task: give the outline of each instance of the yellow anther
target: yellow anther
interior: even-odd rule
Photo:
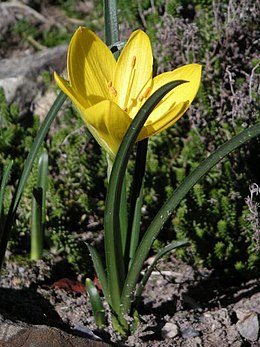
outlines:
[[[136,64],[136,56],[133,56],[132,58],[131,65],[131,69],[129,72],[129,77],[127,81],[127,85],[123,110],[128,110],[132,107],[130,105],[129,107],[129,102],[131,102],[130,98],[131,99],[135,97],[132,95],[131,94],[134,83],[135,76],[136,72],[136,69],[134,69]]]
[[[117,92],[115,88],[112,86],[109,88],[109,90],[112,95],[112,96],[116,97],[117,96]]]
[[[149,87],[145,90],[144,94],[144,98],[147,98],[151,90],[151,88]]]
[[[133,56],[131,65],[132,69],[134,69],[136,62],[136,56]]]
[[[117,91],[116,90],[112,85],[112,81],[109,81],[107,84],[110,94],[114,97],[118,96],[117,95]]]
[[[149,87],[139,96],[138,100],[141,102],[142,102],[144,98],[147,98],[151,90],[151,88]]]

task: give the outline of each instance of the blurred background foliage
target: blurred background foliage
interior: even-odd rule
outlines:
[[[260,84],[259,39],[260,5],[252,0],[226,0],[222,1],[198,0],[144,0],[118,0],[121,39],[126,39],[133,29],[142,28],[151,36],[153,46],[157,72],[162,73],[184,64],[196,62],[203,65],[202,85],[196,100],[185,116],[169,130],[150,139],[149,145],[143,214],[144,228],[162,204],[184,178],[205,158],[215,149],[243,129],[259,120],[260,100],[259,96]],[[259,231],[250,219],[250,212],[244,199],[249,195],[249,186],[255,183],[259,184],[260,172],[260,139],[251,142],[222,161],[195,187],[181,204],[165,227],[154,247],[156,249],[177,238],[190,240],[191,247],[178,251],[178,256],[188,262],[200,264],[221,271],[249,276],[259,274],[260,259],[256,235]],[[45,145],[49,153],[50,167],[46,229],[46,247],[60,254],[66,254],[69,260],[77,269],[86,271],[87,250],[84,242],[89,240],[99,242],[102,237],[102,216],[105,196],[106,178],[106,163],[104,154],[88,133],[82,122],[68,102],[55,123]],[[68,41],[78,24],[89,26],[103,36],[102,2],[98,1],[47,1],[43,2],[29,1],[29,6],[40,12],[47,6],[58,7],[68,19],[67,24],[48,27],[38,27],[24,19],[17,22],[12,34],[26,40],[30,37],[42,46],[51,47]],[[1,124],[0,143],[0,170],[12,158],[15,162],[6,196],[6,207],[13,186],[16,181],[40,122],[37,114],[21,118],[16,105],[7,105],[2,89],[0,95],[0,120]],[[36,170],[33,170],[20,206],[16,226],[9,247],[12,253],[22,249],[28,253],[30,229],[30,217],[32,188],[36,179]],[[47,74],[44,81],[52,88],[52,77]]]

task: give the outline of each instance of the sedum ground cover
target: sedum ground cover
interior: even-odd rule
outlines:
[[[177,124],[166,132],[156,136],[149,141],[148,167],[144,211],[144,219],[148,221],[162,203],[183,178],[217,147],[232,136],[259,119],[259,91],[260,69],[258,56],[259,48],[259,5],[253,1],[228,1],[211,3],[207,1],[128,1],[118,1],[120,26],[122,38],[127,38],[131,30],[140,27],[147,31],[152,38],[158,73],[184,64],[198,62],[203,64],[202,86],[196,101],[185,117]],[[190,248],[178,251],[178,255],[187,262],[195,262],[225,272],[249,276],[256,275],[259,270],[258,236],[257,213],[253,217],[245,200],[250,194],[249,186],[259,183],[259,168],[255,164],[259,159],[259,140],[254,140],[217,166],[205,179],[195,186],[192,192],[181,204],[171,220],[154,243],[155,251],[171,240],[187,238],[191,243]],[[50,164],[49,188],[47,196],[47,211],[45,248],[66,256],[77,271],[91,272],[87,249],[82,236],[87,231],[92,233],[91,240],[102,246],[102,218],[106,183],[106,166],[104,154],[91,138],[68,102],[46,141]],[[10,28],[10,46],[21,39],[22,48],[41,49],[67,42],[77,26],[83,23],[102,34],[102,8],[97,1],[88,2],[91,10],[82,9],[76,1],[71,0],[66,2],[51,1],[40,4],[33,1],[30,5],[34,10],[43,13],[51,8],[57,9],[67,21],[63,21],[63,25],[37,25],[25,18],[19,19],[15,28]],[[2,91],[0,97],[1,131],[0,139],[1,155],[1,169],[9,158],[15,159],[15,169],[11,177],[6,199],[8,205],[8,197],[39,124],[39,117],[31,112],[21,118],[18,105],[7,105]],[[13,254],[29,254],[31,196],[37,171],[35,166],[18,212],[17,223],[9,247]],[[42,77],[45,89],[53,89],[51,72],[43,72]],[[256,205],[258,197],[255,192],[251,198],[252,205]],[[0,42],[2,52],[5,43]]]

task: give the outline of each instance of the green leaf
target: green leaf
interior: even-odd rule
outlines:
[[[38,169],[37,186],[33,190],[32,208],[31,225],[31,252],[30,256],[31,260],[37,260],[42,258],[43,252],[44,233],[45,225],[45,219],[46,211],[45,213],[46,198],[48,170],[48,154],[45,149],[41,154],[38,164]]]
[[[137,150],[135,163],[135,167],[133,179],[131,199],[130,203],[129,222],[129,239],[130,237],[129,243],[130,247],[129,256],[129,266],[134,255],[139,242],[140,227],[141,217],[141,210],[143,199],[143,185],[145,170],[147,153],[148,139],[144,139],[143,141],[138,142],[137,146]]]
[[[32,146],[25,162],[23,171],[21,175],[10,205],[0,244],[0,269],[2,266],[6,249],[15,217],[17,208],[19,204],[25,184],[31,172],[32,167],[33,163],[42,144],[48,132],[51,125],[62,105],[66,99],[66,95],[62,92],[60,92],[53,104],[42,124],[41,128],[39,130]]]
[[[121,315],[125,315],[129,310],[131,306],[131,300],[139,275],[152,245],[154,239],[156,238],[164,224],[171,215],[174,210],[180,202],[190,190],[210,169],[231,152],[244,144],[248,141],[260,135],[260,123],[258,123],[253,126],[243,131],[224,144],[199,165],[179,186],[158,212],[143,237],[137,250],[127,277],[125,283],[122,295]]]
[[[124,272],[125,268],[121,242],[120,217],[120,200],[127,164],[129,160],[132,149],[145,122],[154,108],[165,95],[172,89],[185,82],[186,81],[174,81],[163,86],[154,93],[144,104],[134,119],[126,133],[116,156],[110,177],[107,194],[104,220],[105,238],[105,245],[106,261],[108,281],[108,290],[111,297],[111,306],[113,311],[117,314],[119,314],[121,293],[124,282],[125,276]]]
[[[31,260],[37,260],[42,258],[43,248],[43,242],[42,221],[42,188],[39,187],[35,188],[34,186],[33,192],[32,205],[31,226],[31,249],[30,256]]]
[[[85,282],[86,288],[89,295],[90,300],[96,324],[99,326],[97,327],[102,327],[106,325],[105,310],[103,306],[102,302],[97,289],[91,279],[87,278]]]
[[[137,301],[139,300],[142,294],[144,288],[151,274],[159,259],[168,253],[175,249],[189,244],[188,243],[187,241],[175,241],[164,247],[156,254],[152,263],[145,272],[143,277],[137,288],[136,292],[135,297]]]
[[[48,153],[46,149],[44,149],[39,159],[39,165],[37,182],[37,186],[42,188],[42,223],[45,223],[46,207],[45,208],[46,202],[46,196],[48,185],[48,168],[49,158]]]
[[[96,272],[99,280],[100,281],[103,293],[108,303],[109,305],[110,303],[110,296],[108,290],[107,282],[107,278],[105,272],[101,259],[98,253],[95,248],[88,244],[87,245],[88,249],[90,253],[94,266]]]
[[[130,242],[129,261],[129,268],[130,268],[132,260],[134,256],[139,242],[140,232],[141,211],[141,210],[143,199],[143,189],[141,189],[139,196],[136,200],[135,210],[134,213],[132,223],[132,227],[130,231]]]

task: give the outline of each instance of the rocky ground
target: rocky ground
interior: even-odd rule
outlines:
[[[4,268],[0,283],[0,340],[3,346],[20,346],[29,347],[33,341],[35,346],[104,346],[108,344],[116,346],[170,346],[191,347],[203,346],[207,347],[220,346],[259,346],[259,322],[260,306],[259,279],[252,280],[245,282],[234,279],[223,279],[205,269],[197,269],[178,261],[173,256],[166,262],[161,262],[149,281],[144,293],[140,309],[141,324],[135,334],[124,341],[108,327],[103,331],[98,330],[94,322],[88,297],[82,284],[83,276],[74,276],[65,260],[52,258],[47,261],[42,260],[30,265],[7,262]]]
[[[147,284],[140,307],[141,324],[135,334],[124,341],[114,334],[110,327],[100,332],[95,325],[91,311],[89,300],[83,286],[84,275],[77,275],[70,271],[65,259],[60,259],[50,256],[47,260],[30,263],[15,263],[7,259],[0,280],[0,346],[8,347],[89,346],[104,346],[108,345],[131,346],[155,346],[197,347],[232,346],[237,347],[260,346],[259,331],[260,300],[259,279],[245,281],[233,278],[221,278],[216,273],[203,269],[199,269],[176,260],[173,256],[169,259],[160,263]],[[37,114],[44,115],[54,97],[52,93],[44,93],[40,72],[48,70],[61,72],[65,67],[67,46],[63,45],[53,48],[35,47],[35,42],[17,42],[9,40],[9,45],[0,44],[0,86],[4,87],[8,101],[18,103],[23,113],[37,109]],[[56,11],[48,11],[53,15],[47,16],[32,9],[26,3],[2,2],[0,6],[0,17],[5,19],[0,21],[1,42],[8,42],[7,29],[24,16],[39,25],[49,25],[51,21],[64,22],[62,15]]]

